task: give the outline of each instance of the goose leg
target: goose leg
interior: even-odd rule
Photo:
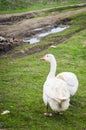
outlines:
[[[63,113],[61,112],[55,112],[56,115],[63,115]]]
[[[63,115],[63,113],[62,112],[58,112],[59,115]]]
[[[46,116],[51,117],[52,115],[52,113],[49,113],[48,110],[49,105],[47,103],[46,109],[46,113],[43,114]]]

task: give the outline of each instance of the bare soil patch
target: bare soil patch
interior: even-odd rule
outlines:
[[[30,12],[29,17],[30,18],[26,17],[27,13],[20,14],[6,15],[0,15],[0,35],[5,37],[8,38],[16,37],[20,39],[24,39],[22,38],[34,35],[33,29],[40,28],[46,28],[47,26],[58,25],[61,23],[66,24],[69,20],[70,22],[70,17],[75,14],[82,13],[80,12],[84,12],[86,11],[86,7],[83,7],[83,8],[72,11],[70,11],[63,13],[59,13],[54,15],[44,16],[46,17],[31,18],[33,14],[33,16],[34,16],[38,15],[35,13],[41,12],[43,11],[39,11],[35,12],[37,11]],[[14,48],[14,47],[18,45],[17,44],[13,45],[14,44],[10,44],[6,45],[6,44],[2,46],[1,47],[2,50],[1,55],[6,53],[10,50]],[[51,45],[46,45],[48,46],[41,46],[40,48],[36,46],[29,49],[28,54],[32,54],[40,51],[45,49],[49,46]],[[72,34],[70,36],[70,34],[66,37],[65,37],[58,39],[57,43],[60,43],[67,39],[68,37],[74,35],[74,33]],[[49,9],[44,10],[47,11],[45,10],[49,11]],[[20,45],[22,44],[21,42]],[[53,10],[55,10],[54,8]],[[51,9],[50,10],[51,12]],[[27,52],[26,53],[27,55]]]
[[[12,54],[12,57],[15,58],[20,58],[25,56],[30,55],[41,52],[42,51],[46,49],[52,45],[57,45],[67,40],[78,32],[82,31],[83,30],[85,29],[83,28],[81,28],[81,29],[74,32],[67,34],[69,35],[63,36],[58,38],[54,41],[53,42],[46,45],[37,46],[39,45],[32,46],[28,48],[26,48],[28,49],[23,52],[19,52],[14,54],[13,55],[11,50],[9,53],[10,54]]]
[[[53,16],[53,15],[48,16],[44,17],[34,18],[30,19],[26,19],[26,18],[20,21],[21,15],[22,14],[14,14],[14,16],[18,15],[17,16],[15,21],[17,21],[12,23],[10,25],[6,23],[5,22],[3,26],[3,19],[2,22],[0,24],[0,35],[7,37],[17,37],[21,38],[27,36],[29,33],[30,35],[31,30],[35,29],[36,28],[48,26],[48,25],[59,24],[62,20],[67,19],[71,16],[75,14],[79,14],[78,13],[86,11],[86,7],[81,8],[83,9],[74,10],[76,11],[71,11],[64,13],[60,13],[56,15]],[[2,19],[2,17],[5,17],[5,21],[8,22],[10,22],[12,18],[13,18],[11,14],[11,16],[7,15],[4,16],[0,15],[0,19]],[[36,15],[35,13],[37,12],[34,12],[30,13]],[[11,17],[10,21],[8,19]]]

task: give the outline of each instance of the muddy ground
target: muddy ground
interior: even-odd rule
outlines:
[[[34,13],[34,11],[29,13],[29,16],[27,15],[27,13],[23,13],[23,15],[21,14],[5,15],[0,15],[0,36],[9,37],[9,38],[16,37],[22,39],[25,37],[31,36],[35,34],[33,33],[37,33],[35,32],[37,31],[33,32],[33,29],[40,28],[40,27],[43,28],[45,27],[54,25],[54,26],[59,24],[61,23],[65,24],[63,23],[67,24],[65,23],[68,22],[70,20],[70,16],[75,15],[73,14],[77,14],[81,12],[85,12],[86,11],[86,7],[84,7],[73,11],[69,11],[64,13],[59,13],[59,12],[54,14],[52,10],[52,13],[47,16],[43,17],[32,17],[32,16],[36,16],[36,14],[37,16],[36,11]],[[37,13],[40,12],[42,13],[42,11],[43,10],[37,12]],[[29,17],[25,17],[23,16],[26,15],[24,16],[28,16]],[[6,52],[10,49],[8,48]],[[54,11],[55,13],[55,8]],[[31,13],[31,17],[30,16]],[[48,10],[49,12],[49,9]],[[51,12],[51,9],[50,10]],[[43,11],[44,13],[44,10]],[[11,50],[11,47],[10,48]]]
[[[48,9],[37,11],[29,12],[29,15],[28,13],[18,14],[20,13],[16,14],[14,14],[8,15],[10,14],[4,15],[0,15],[0,35],[7,37],[17,37],[21,38],[28,35],[33,35],[29,33],[33,33],[31,31],[36,28],[43,27],[50,25],[59,24],[62,20],[64,23],[65,19],[67,19],[71,16],[75,14],[79,14],[78,13],[86,11],[86,3],[85,5],[84,5],[82,5],[85,6],[85,7],[84,7],[80,9],[77,6],[77,10],[71,11],[69,11],[65,13],[58,13],[54,14],[55,10],[56,12],[58,8]],[[46,12],[44,11],[53,12],[48,16],[35,18],[37,14],[40,14],[41,12],[41,16],[43,12]],[[67,6],[66,8],[68,8]]]

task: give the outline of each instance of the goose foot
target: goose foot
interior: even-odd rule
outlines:
[[[43,114],[46,116],[51,117],[52,115],[52,113],[49,113],[47,112]]]
[[[59,115],[63,115],[63,113],[62,112],[58,112]]]
[[[55,114],[59,115],[63,115],[63,112],[55,112]]]

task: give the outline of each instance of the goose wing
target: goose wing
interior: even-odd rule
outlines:
[[[78,80],[75,74],[71,72],[64,72],[60,73],[55,77],[60,78],[65,81],[68,85],[73,86],[75,86],[75,83],[77,87],[78,85]]]

